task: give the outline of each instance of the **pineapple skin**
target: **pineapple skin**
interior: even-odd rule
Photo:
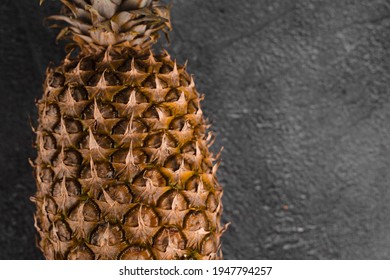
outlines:
[[[128,47],[112,49],[108,47],[105,51],[87,54],[82,52],[74,58],[71,52],[59,67],[48,69],[42,98],[37,102],[39,122],[36,132],[37,157],[34,163],[37,191],[33,199],[36,205],[35,225],[40,236],[39,246],[47,259],[221,259],[220,238],[224,229],[220,223],[222,208],[222,189],[216,178],[218,159],[209,150],[212,140],[200,107],[201,98],[195,87],[193,79],[186,71],[185,66],[178,66],[166,52],[155,56],[152,51],[140,52]]]

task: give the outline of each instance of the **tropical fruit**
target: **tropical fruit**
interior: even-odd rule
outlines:
[[[47,70],[43,96],[38,102],[38,125],[35,129],[37,156],[33,163],[38,191],[32,199],[36,206],[35,225],[39,235],[39,247],[47,259],[216,259],[221,258],[220,238],[223,231],[220,221],[222,210],[222,189],[216,178],[218,159],[209,150],[212,140],[200,106],[201,97],[197,91],[192,77],[186,72],[186,66],[179,66],[164,49],[157,54],[152,48],[161,31],[167,33],[170,29],[169,8],[156,1],[112,0],[61,0],[63,7],[61,14],[48,18],[63,23],[59,38],[68,38],[67,55],[61,65]]]

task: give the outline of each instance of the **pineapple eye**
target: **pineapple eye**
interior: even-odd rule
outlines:
[[[170,73],[173,69],[174,68],[168,65],[169,64],[164,64],[160,69],[160,74],[165,74]]]
[[[97,221],[99,220],[100,212],[99,208],[95,203],[90,200],[89,200],[84,204],[83,208],[83,212],[84,220],[87,221]]]
[[[72,94],[73,99],[77,102],[88,99],[88,93],[84,87],[75,87],[77,88],[72,88],[71,94]]]
[[[117,135],[124,135],[129,125],[129,121],[127,120],[122,120],[124,121],[120,121],[113,129],[113,130],[112,134]],[[131,132],[134,133],[143,133],[147,132],[147,128],[141,121],[137,120],[133,120],[132,124],[131,125]]]
[[[129,102],[130,95],[133,89],[127,88],[120,91],[120,92],[116,94],[114,98],[114,102],[126,104]]]
[[[98,102],[98,111],[102,116],[104,119],[108,119],[117,117],[117,113],[113,105]],[[92,103],[88,106],[87,106],[82,115],[84,119],[94,119],[95,117],[95,107],[94,103]]]
[[[114,100],[114,102],[126,104],[129,102],[130,96],[130,95],[134,93],[132,92],[136,89],[132,88],[125,88],[115,95]],[[140,104],[141,103],[147,103],[148,101],[144,94],[140,93],[139,91],[135,91],[135,95],[136,103]]]
[[[81,202],[75,207],[72,209],[69,215],[70,220],[75,221],[80,220],[80,216],[84,221],[94,222],[92,221],[98,221],[100,216],[100,210],[98,206],[93,202],[90,200],[86,200],[88,201]]]
[[[145,146],[147,147],[156,148],[160,147],[162,143],[163,133],[158,133],[156,134],[150,135],[145,141]]]
[[[149,169],[151,170],[147,170],[143,176],[143,177],[151,180],[153,184],[153,185],[160,186],[166,186],[167,183],[165,179],[160,172],[156,169]]]
[[[48,105],[45,111],[46,116],[58,117],[60,114],[60,110],[58,106],[54,104],[49,104],[51,105]]]
[[[190,191],[197,192],[199,184],[200,184],[200,180],[199,176],[196,175],[192,177],[186,182],[186,190]]]
[[[69,241],[71,238],[71,231],[68,224],[65,221],[59,220],[57,221],[56,221],[53,227],[53,233],[56,233],[60,241]],[[54,226],[56,230],[54,232]]]
[[[149,260],[153,259],[152,256],[148,250],[139,246],[131,246],[124,250],[120,255],[119,259],[122,260]]]
[[[69,90],[74,101],[78,102],[80,101],[87,100],[88,98],[88,93],[84,87],[82,86],[78,86],[80,87],[69,87],[66,89],[65,89],[60,93],[59,93],[57,97],[59,102],[65,102],[70,101],[74,102],[71,100],[67,100],[69,99],[68,94],[68,90]]]
[[[65,120],[64,118],[65,133],[74,134],[82,132],[83,130],[82,124],[79,121],[71,119],[66,118]],[[61,134],[62,132],[62,128],[61,121],[56,127],[54,130],[56,133]]]
[[[67,72],[71,72],[73,70],[77,67],[78,61],[76,60],[70,60],[66,59],[65,62],[64,66],[64,70]]]
[[[114,107],[114,106],[107,104],[98,104],[98,107],[103,117],[104,118],[106,119],[111,118],[115,118],[117,115],[116,111]]]
[[[190,165],[187,160],[183,160],[183,159],[176,155],[173,155],[167,159],[164,164],[165,167],[168,168],[172,169],[173,171],[177,171],[180,167],[183,163],[184,164],[184,168],[188,170],[192,170]]]
[[[42,182],[47,183],[51,183],[53,180],[54,174],[52,170],[48,168],[44,168],[40,171],[39,176]]]
[[[96,171],[96,175],[100,178],[107,178],[105,179],[113,178],[114,174],[114,170],[112,166],[107,162],[97,162],[95,163],[94,164],[94,170],[91,171],[90,163],[86,163],[88,164],[82,169],[81,174],[81,178],[84,179],[88,179],[93,177],[91,176],[95,176]],[[94,173],[91,172],[93,171]]]
[[[67,257],[68,260],[93,260],[95,257],[92,251],[84,244],[80,245],[78,244],[76,247],[72,248]]]
[[[191,231],[196,231],[200,229],[208,230],[208,221],[204,213],[203,213],[199,211],[197,212],[191,212],[187,214],[184,220],[184,228]]]
[[[159,118],[159,113],[158,115],[157,109],[155,105],[154,105],[150,107],[143,113],[143,117],[146,118]]]
[[[132,227],[137,227],[138,225],[138,218],[137,214],[139,209],[139,206],[136,206],[128,212],[125,216],[125,220],[124,224],[127,226]]]
[[[98,226],[95,230],[91,235],[91,244],[98,246],[113,246],[121,242],[123,238],[124,235],[121,229],[117,226],[113,226],[107,223],[107,224],[102,225]]]
[[[127,59],[120,67],[118,67],[117,71],[122,72],[127,72],[131,70],[131,59]]]
[[[143,81],[142,86],[146,88],[156,88],[156,81],[154,75],[149,76],[147,79],[146,79]]]
[[[105,72],[104,75],[105,80],[108,86],[113,86],[120,85],[121,83],[121,81],[118,76],[117,77],[114,73],[110,72]]]
[[[96,168],[97,174],[100,178],[112,178],[114,175],[114,170],[110,164],[106,162],[102,162],[104,163],[100,163],[96,164]]]
[[[159,208],[161,208],[165,210],[171,210],[172,208],[172,204],[175,196],[175,192],[174,191],[172,192],[167,193],[169,194],[164,194],[160,199],[158,203]]]
[[[94,71],[95,69],[95,61],[90,57],[86,57],[80,61],[80,70],[87,71]]]
[[[141,208],[141,214],[144,224],[150,227],[157,227],[159,223],[159,220],[157,214],[149,207],[144,206],[142,207]]]
[[[57,205],[54,200],[53,198],[47,197],[45,199],[45,209],[47,213],[52,214],[56,214],[57,212]]]
[[[196,153],[196,144],[194,142],[190,142],[186,144],[182,147],[182,151],[183,153],[194,154]]]
[[[124,121],[120,121],[113,129],[112,134],[117,135],[121,135],[125,134],[126,130],[128,126],[128,121],[126,120],[122,120]]]
[[[105,190],[110,197],[112,199],[117,202],[121,204],[128,204],[132,202],[132,199],[133,197],[127,186],[123,184],[119,184],[121,185],[117,185],[111,186]],[[103,199],[104,198],[103,193],[101,199]]]
[[[112,162],[119,163],[126,163],[126,159],[129,154],[129,149],[121,149],[113,154],[112,157]],[[138,149],[132,151],[133,161],[134,159],[134,164],[138,164],[145,163],[146,161],[146,157],[144,153],[140,150]]]
[[[197,102],[196,102],[193,100],[192,100],[188,103],[188,107],[187,110],[188,114],[196,114],[196,113],[198,110],[198,106]]]
[[[211,192],[207,199],[206,204],[209,211],[213,213],[217,209],[218,205],[218,202],[214,194],[212,193]]]
[[[56,147],[56,142],[55,138],[51,135],[45,135],[43,139],[44,147],[46,149],[55,149]]]
[[[210,254],[217,251],[218,243],[215,239],[215,238],[212,234],[208,234],[203,240],[201,244],[201,254],[206,255]]]
[[[133,180],[132,185],[133,186],[137,188],[145,187],[146,185],[146,180],[145,176],[142,175],[144,174],[139,174],[141,175],[135,176],[137,177]]]
[[[66,179],[65,183],[65,187],[68,195],[71,196],[75,196],[80,195],[81,191],[81,187],[79,183],[75,180],[71,179]],[[52,193],[54,197],[58,197],[62,195],[62,181],[59,181],[54,185]]]
[[[131,227],[136,227],[140,226],[140,221],[144,225],[148,226],[149,227],[154,227],[158,226],[158,224],[159,220],[157,215],[151,207],[143,205],[142,206],[138,205],[129,211],[125,216],[125,225]]]
[[[78,181],[72,180],[67,180],[65,184],[66,188],[68,192],[68,194],[75,196],[80,195],[81,191],[81,187]]]
[[[178,117],[171,121],[169,128],[171,130],[177,130],[181,131],[183,128],[185,124],[185,119],[182,117]]]
[[[163,209],[168,210],[176,209],[180,211],[188,208],[188,204],[182,194],[176,191],[170,191],[172,192],[168,192],[168,194],[164,194],[160,199],[158,203],[159,207]]]
[[[113,147],[114,144],[112,139],[108,136],[103,134],[94,134],[93,136],[95,140],[100,147],[105,149],[109,149]],[[80,148],[83,149],[90,149],[89,145],[90,141],[90,136],[88,133],[80,142]]]
[[[180,94],[178,90],[177,89],[174,89],[170,90],[168,94],[167,94],[165,98],[166,102],[174,102],[179,100],[180,96]]]
[[[176,249],[180,249],[182,250],[186,247],[186,242],[184,237],[177,228],[171,227],[167,228],[163,228],[155,237],[153,243],[155,248],[160,251],[165,252],[168,246]]]
[[[175,154],[174,156],[172,156],[166,160],[165,164],[164,164],[166,168],[169,168],[173,170],[173,171],[177,171],[180,167],[180,163],[178,158]]]
[[[65,120],[65,125],[67,132],[73,134],[73,133],[77,133],[81,132],[83,128],[82,129],[82,125],[79,121],[68,119]]]
[[[91,76],[87,83],[89,85],[87,86],[91,86],[93,87],[97,85],[101,77],[101,73],[97,73],[93,75],[92,74],[92,78]]]
[[[55,72],[52,76],[48,78],[49,80],[48,82],[50,86],[54,88],[58,88],[64,86],[65,78],[61,73]]]
[[[81,165],[82,158],[80,153],[75,150],[68,150],[66,151],[65,152],[64,161],[65,165],[70,166],[78,166],[80,163]]]

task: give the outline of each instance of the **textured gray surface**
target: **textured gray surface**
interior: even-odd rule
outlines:
[[[188,70],[194,74],[199,91],[206,94],[203,109],[217,135],[215,151],[224,145],[223,160],[218,176],[225,189],[224,200],[224,220],[232,223],[223,238],[224,257],[228,259],[390,259],[390,49],[390,2],[382,0],[337,1],[235,0],[174,0],[172,13],[173,27],[169,52],[181,63],[189,59]],[[33,206],[27,199],[36,189],[26,157],[34,157],[28,115],[35,115],[34,98],[39,97],[45,68],[50,61],[59,62],[63,56],[62,46],[54,44],[55,33],[42,26],[42,18],[57,10],[58,4],[49,0],[41,10],[35,0],[6,1],[0,3],[0,87],[1,93],[0,128],[0,259],[33,259],[42,257],[36,248],[32,220]]]

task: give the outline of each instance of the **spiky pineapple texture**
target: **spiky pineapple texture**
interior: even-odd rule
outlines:
[[[35,225],[40,235],[39,246],[47,259],[221,259],[220,238],[224,229],[220,223],[222,208],[222,189],[215,176],[218,164],[209,149],[213,139],[207,128],[200,106],[201,97],[195,87],[194,80],[186,71],[185,66],[178,66],[166,51],[156,56],[150,48],[158,37],[158,31],[169,27],[169,10],[156,1],[116,0],[61,0],[66,6],[64,15],[50,17],[68,23],[59,36],[69,34],[72,38],[66,59],[56,68],[48,68],[43,97],[37,102],[39,119],[36,134],[37,157],[33,164],[37,183],[37,193],[32,199],[36,205]]]
[[[166,52],[156,55],[149,48],[143,49],[109,45],[104,51],[84,52],[90,48],[82,49],[76,57],[70,52],[61,65],[54,69],[48,68],[43,97],[38,102],[39,125],[36,130],[36,145],[38,154],[34,164],[37,186],[37,191],[33,199],[37,207],[35,224],[40,236],[39,245],[47,259],[221,259],[220,238],[224,229],[220,223],[222,208],[222,189],[216,178],[216,159],[209,150],[212,140],[200,107],[201,98],[195,87],[194,80],[186,71],[186,67],[177,65]]]

